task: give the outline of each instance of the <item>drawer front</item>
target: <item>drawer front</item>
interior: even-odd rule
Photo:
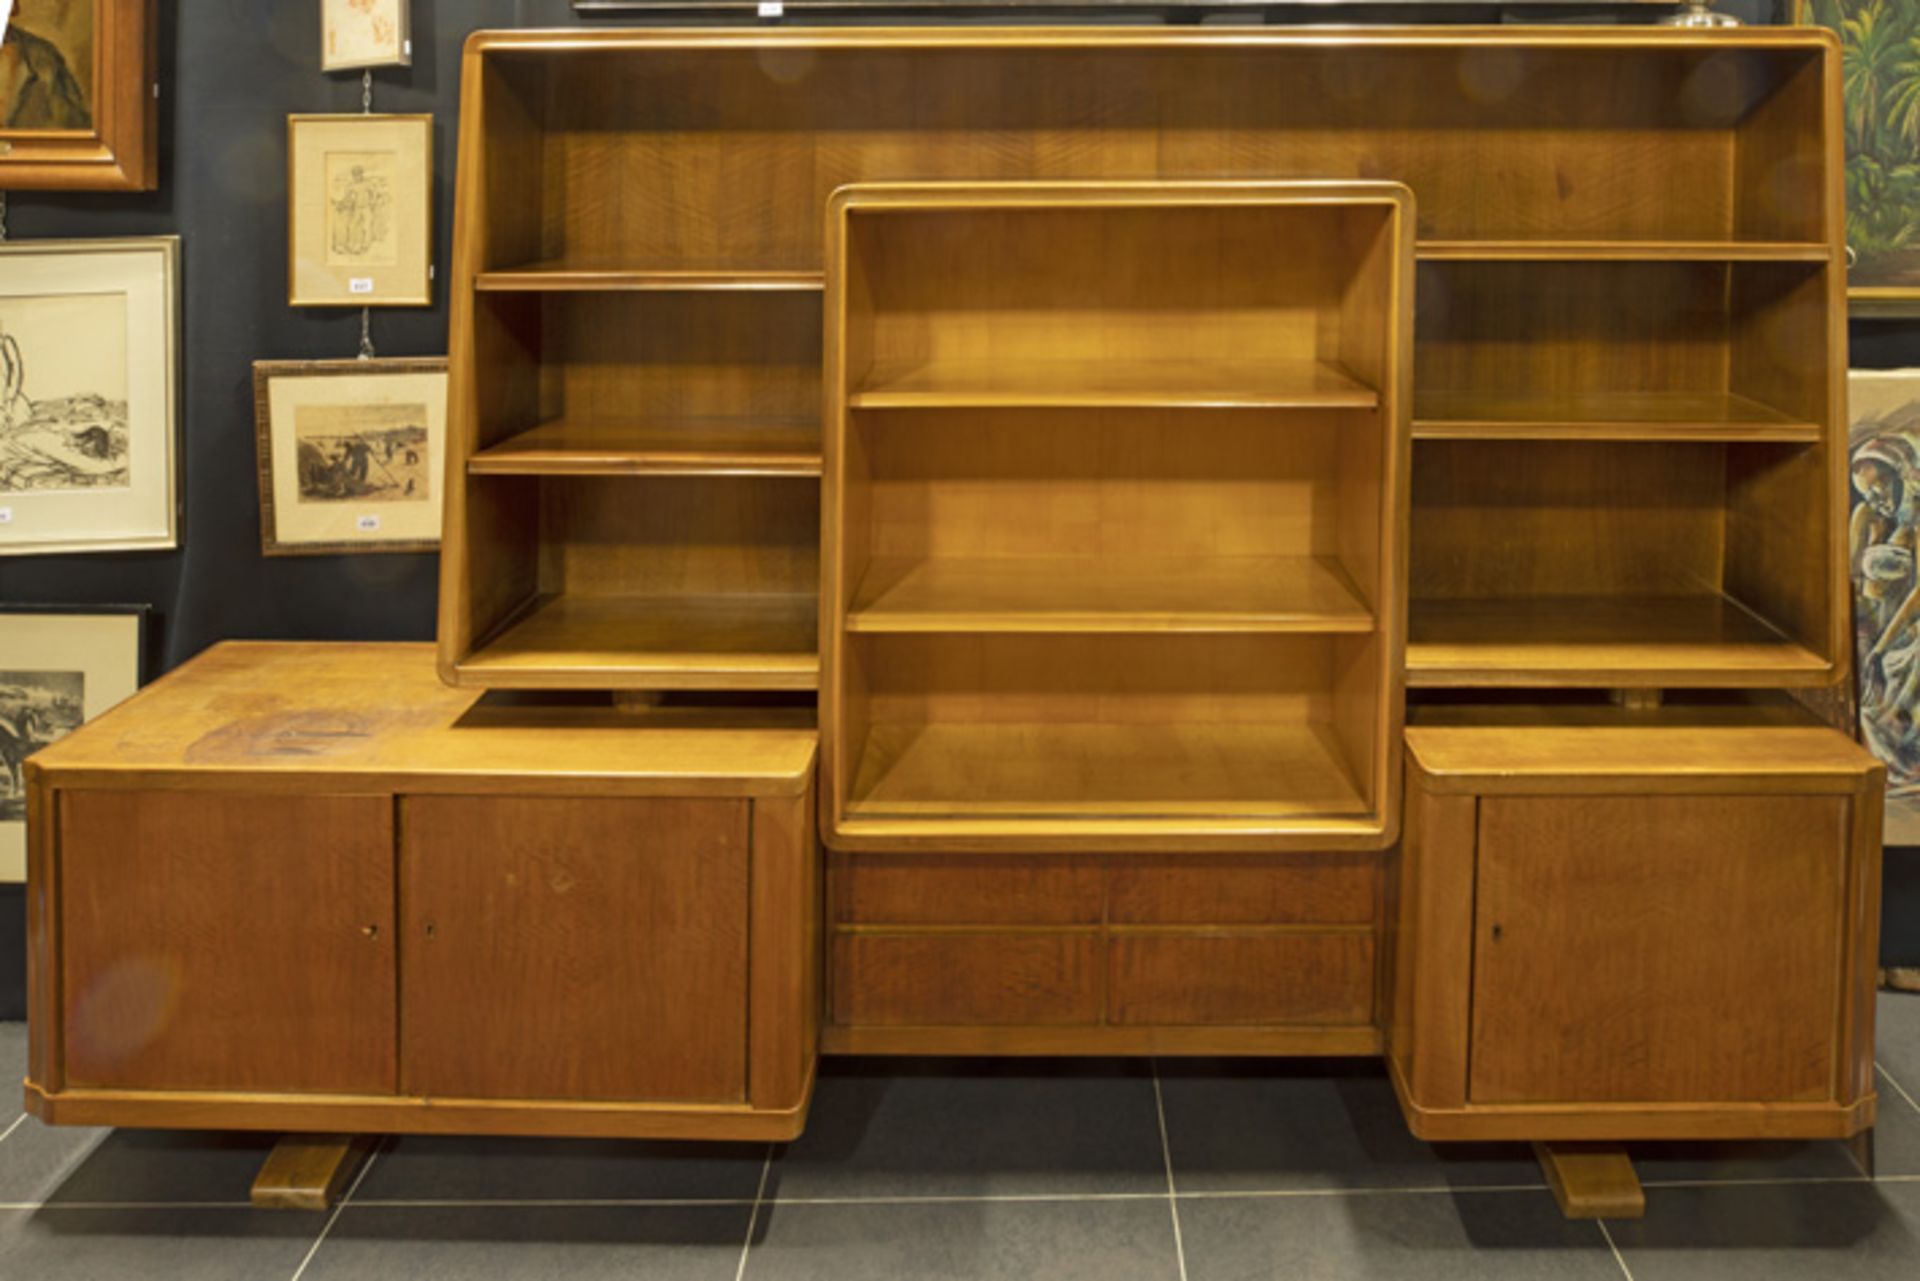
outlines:
[[[1366,853],[1241,857],[1187,856],[1112,860],[1109,878],[1109,918],[1116,923],[1181,924],[1366,924],[1375,919],[1380,856]]]
[[[57,804],[62,1059],[67,1087],[208,1091],[392,1093],[396,1086],[393,804],[390,797],[86,790],[61,793]]]
[[[633,799],[560,799],[436,796],[406,798],[402,812],[402,918],[407,951],[402,990],[403,1084],[407,1093],[439,1097],[736,1102],[746,1095],[748,991],[749,802]]]
[[[1826,795],[1487,797],[1479,810],[1469,1097],[1474,1103],[1818,1101],[1834,1096],[1840,1020],[1841,955],[1850,810],[1847,799]]]
[[[1111,1021],[1117,1024],[1183,1026],[1365,1024],[1371,1020],[1374,994],[1373,939],[1368,932],[1270,933],[1247,935],[1134,934],[1115,937],[1110,950]]]
[[[830,875],[835,919],[849,924],[942,925],[1071,925],[1099,923],[1102,915],[1103,867],[1098,859],[1041,856],[839,855],[833,856]]]
[[[1032,1025],[1094,1024],[1100,1020],[1099,939],[1092,931],[1068,933],[899,934],[850,932],[834,939],[833,998],[835,1021],[844,1025],[889,1026]]]

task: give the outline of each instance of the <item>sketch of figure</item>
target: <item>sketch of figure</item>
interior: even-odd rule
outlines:
[[[327,156],[328,212],[328,264],[339,266],[378,266],[398,263],[398,248],[393,219],[394,187],[394,158],[391,154],[331,153]]]
[[[84,3],[75,5],[55,23],[51,13],[41,14],[46,5],[24,4],[0,46],[0,121],[11,130],[75,130],[91,128],[92,118],[87,95],[79,77],[88,73],[85,54],[90,53],[92,5]],[[39,34],[29,27],[41,27]]]
[[[0,299],[0,494],[118,487],[130,484],[129,421],[125,389],[124,299],[107,296],[84,296],[70,299]],[[28,347],[36,354],[30,369]],[[39,394],[45,389],[66,394]]]
[[[0,822],[24,820],[25,803],[23,764],[28,755],[76,729],[83,719],[85,674],[81,672],[24,672],[0,671]]]
[[[1849,455],[1852,508],[1849,524],[1849,563],[1855,591],[1854,623],[1860,688],[1859,721],[1862,738],[1888,768],[1888,841],[1912,839],[1897,832],[1920,830],[1920,382],[1901,383],[1897,377],[1856,374],[1851,381],[1854,403]]]

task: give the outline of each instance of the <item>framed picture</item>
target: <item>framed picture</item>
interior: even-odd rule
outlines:
[[[295,306],[423,306],[431,304],[432,117],[428,115],[297,115],[289,117],[290,197],[289,302]]]
[[[154,0],[14,0],[0,46],[0,189],[150,190],[158,186],[156,8]]]
[[[432,551],[440,542],[447,411],[447,361],[440,359],[409,359],[257,362],[254,371],[264,554],[270,555]]]
[[[1850,309],[1860,314],[1920,313],[1920,216],[1920,132],[1912,106],[1920,81],[1914,74],[1913,40],[1920,39],[1920,0],[1793,0],[1795,21],[1825,27],[1838,33],[1843,52],[1845,168],[1844,181],[1847,209],[1848,291]]]
[[[17,883],[25,879],[25,799],[23,764],[26,757],[130,696],[141,684],[147,611],[145,606],[40,606],[0,604],[0,882]]]
[[[1885,842],[1890,845],[1920,845],[1920,572],[1915,559],[1920,547],[1920,369],[1851,372],[1849,376],[1850,568],[1855,595],[1854,623],[1861,739],[1887,767],[1888,793],[1885,816]]]
[[[0,555],[169,548],[177,542],[178,237],[120,240],[15,242],[0,244]]]
[[[410,0],[321,0],[322,34],[322,69],[327,72],[411,64]]]

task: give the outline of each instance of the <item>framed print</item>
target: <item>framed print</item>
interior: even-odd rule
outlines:
[[[0,243],[0,555],[171,548],[177,542],[177,428],[178,237],[119,240]]]
[[[322,28],[322,69],[327,72],[411,64],[410,0],[321,0]]]
[[[290,183],[289,304],[296,306],[423,306],[431,304],[431,115],[297,115],[289,117]]]
[[[1888,371],[1852,371],[1849,375],[1850,570],[1855,594],[1854,619],[1860,738],[1886,766],[1888,787],[1884,826],[1886,845],[1920,845],[1920,574],[1915,555],[1920,545],[1920,369]]]
[[[25,799],[23,763],[26,757],[130,696],[141,685],[146,606],[50,606],[0,605],[0,882],[17,883],[25,879]]]
[[[447,361],[440,359],[413,359],[257,362],[254,371],[264,554],[270,555],[432,551],[440,542],[447,405]]]
[[[158,186],[156,0],[14,0],[0,48],[0,189],[107,190],[150,190]]]
[[[1846,155],[1844,181],[1847,210],[1848,296],[1851,310],[1859,314],[1920,314],[1920,171],[1920,117],[1913,112],[1920,81],[1913,42],[1920,37],[1920,0],[1793,0],[1795,21],[1825,27],[1838,33],[1842,47],[1845,108],[1842,114]]]

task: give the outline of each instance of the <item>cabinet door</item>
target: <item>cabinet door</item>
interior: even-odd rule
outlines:
[[[405,936],[402,1002],[402,1074],[405,1093],[441,1097],[738,1102],[746,1096],[749,805],[742,801],[503,798],[409,797],[403,804],[401,896]]]
[[[1474,1103],[1816,1101],[1833,1097],[1842,976],[1840,948],[1849,815],[1845,798],[1813,795],[1742,796],[1498,797],[1481,802],[1469,1093]]]
[[[182,1090],[392,1092],[396,1084],[392,798],[147,791],[62,792],[58,805],[61,1040],[66,1087]]]

